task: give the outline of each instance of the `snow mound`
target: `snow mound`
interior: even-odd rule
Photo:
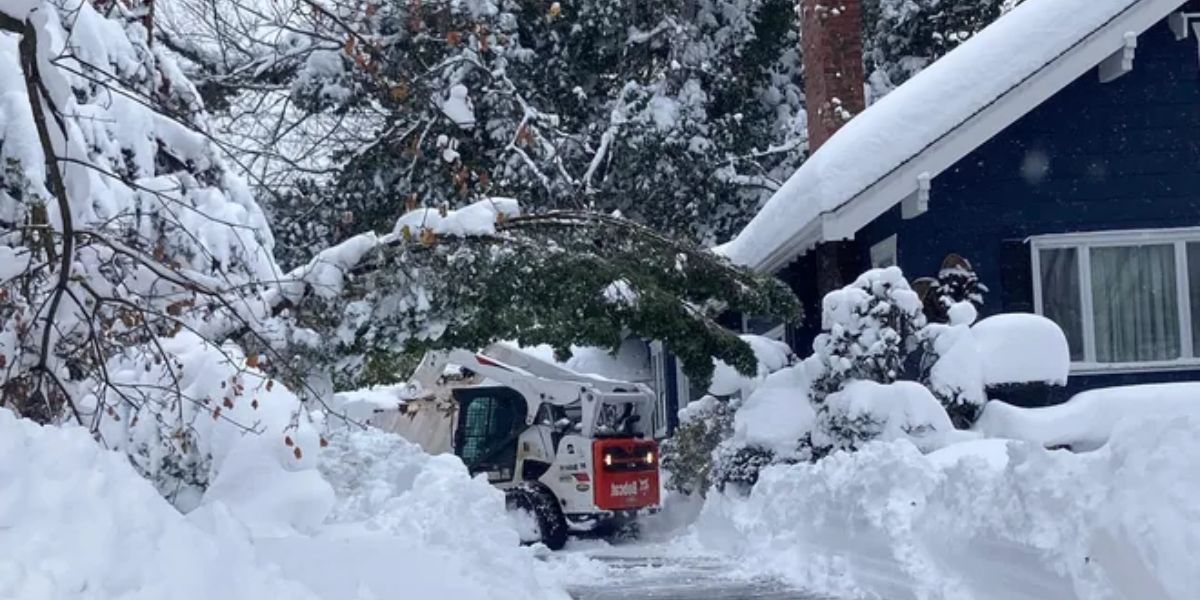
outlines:
[[[299,600],[314,598],[307,590],[259,564],[248,541],[233,527],[224,527],[225,535],[209,535],[185,519],[130,467],[126,455],[103,450],[83,429],[43,427],[16,418],[8,411],[0,408],[0,598],[84,600],[185,600],[285,598]],[[225,525],[231,522],[223,512],[214,514]]]
[[[772,451],[778,457],[789,457],[796,452],[799,440],[813,429],[815,414],[809,398],[809,383],[803,366],[794,366],[774,373],[767,377],[743,403],[735,414],[733,439],[738,446],[754,446]]]
[[[737,553],[800,586],[836,596],[914,600],[1055,600],[1132,598],[1162,600],[1191,597],[1200,584],[1200,507],[1193,500],[1200,491],[1200,480],[1191,475],[1200,445],[1200,417],[1180,416],[1123,423],[1100,451],[1082,454],[1048,450],[1027,442],[987,440],[956,445],[926,456],[908,441],[867,444],[860,452],[834,454],[814,464],[768,467],[747,499],[711,495],[695,528],[695,539],[708,548]]]
[[[1106,443],[1119,423],[1143,418],[1148,415],[1162,415],[1167,416],[1190,415],[1200,418],[1200,383],[1186,382],[1096,389],[1078,394],[1063,404],[1049,407],[1026,409],[995,401],[988,403],[974,429],[986,436],[1024,440],[1048,447],[1069,446],[1077,450],[1093,449]]]
[[[977,323],[971,329],[980,356],[985,358],[983,365],[984,385],[996,385],[1013,383],[1044,382],[1063,386],[1067,381],[1070,368],[1070,352],[1066,336],[1055,322],[1038,315],[1014,313],[991,316]]]
[[[303,582],[326,600],[393,597],[402,588],[406,597],[496,600],[515,598],[566,598],[549,575],[539,569],[532,550],[520,547],[515,525],[506,515],[504,494],[481,479],[472,479],[463,464],[451,455],[430,456],[398,436],[373,429],[333,434],[321,458],[320,470],[338,496],[323,531],[311,537],[296,536],[256,540],[256,546],[290,576]]]
[[[137,355],[118,355],[108,362],[107,371],[113,386],[102,391],[101,396],[89,395],[79,402],[86,415],[97,411],[98,432],[109,448],[126,451],[136,468],[184,513],[197,507],[208,485],[216,485],[224,470],[257,470],[264,477],[267,470],[279,471],[279,476],[296,480],[307,478],[318,488],[315,469],[320,437],[295,394],[254,366],[257,356],[251,357],[233,343],[216,345],[187,330],[154,341],[169,359],[149,363]],[[180,399],[173,403],[160,400],[164,390],[178,390]],[[241,475],[221,483],[221,493],[235,493],[232,487]],[[300,518],[293,524],[302,528],[315,524],[313,518]],[[230,508],[236,513],[241,504],[227,496]],[[258,490],[247,489],[251,496]],[[315,489],[318,495],[330,496]],[[97,406],[109,408],[99,412]]]

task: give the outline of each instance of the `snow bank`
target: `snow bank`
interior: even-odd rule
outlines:
[[[1177,383],[1107,388],[1088,391],[1077,395],[1064,404],[1050,407],[1027,409],[996,401],[988,403],[974,429],[989,437],[1025,440],[1047,447],[1070,446],[1077,450],[1093,449],[1106,443],[1120,422],[1141,419],[1148,415],[1191,415],[1200,418],[1200,382]]]
[[[907,441],[869,444],[857,453],[837,453],[817,463],[766,468],[748,499],[711,495],[693,533],[705,547],[742,554],[744,564],[758,564],[807,588],[838,596],[888,599],[1002,600],[1143,599],[1189,598],[1200,585],[1200,506],[1193,501],[1200,492],[1200,480],[1191,475],[1200,445],[1200,417],[1186,416],[1121,424],[1103,449],[1085,454],[1051,451],[1025,442],[988,440],[957,445],[926,456]]]
[[[1067,381],[1070,367],[1070,352],[1066,336],[1056,323],[1041,316],[1032,314],[1013,313],[996,315],[982,320],[971,328],[980,356],[985,358],[983,362],[983,375],[985,386],[1014,383],[1043,382],[1064,386]]]
[[[405,597],[504,600],[512,598],[567,598],[538,567],[532,549],[520,547],[518,533],[506,515],[504,494],[481,479],[472,479],[459,459],[447,455],[431,456],[398,436],[373,429],[333,435],[322,454],[320,470],[338,496],[324,528],[315,535],[256,539],[256,544],[263,556],[278,564],[286,574],[310,586],[323,600],[344,600],[348,598],[390,598],[403,589]]]
[[[132,470],[125,455],[103,450],[83,429],[40,427],[0,408],[0,598],[84,600],[186,600],[287,598],[291,600],[307,600],[314,597],[300,585],[287,581],[255,558],[254,550],[225,512],[217,511],[212,516],[220,532],[210,535],[193,525],[168,504],[148,482]]]

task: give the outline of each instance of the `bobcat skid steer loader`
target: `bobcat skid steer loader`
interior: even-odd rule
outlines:
[[[658,446],[647,430],[655,395],[647,386],[584,375],[537,358],[507,345],[494,345],[483,354],[460,350],[428,354],[413,377],[426,388],[442,386],[458,404],[452,448],[473,474],[485,474],[491,483],[505,491],[509,510],[515,513],[525,543],[541,542],[553,550],[563,547],[570,531],[614,530],[636,524],[637,516],[660,509]],[[448,385],[444,373],[453,364],[467,375]]]

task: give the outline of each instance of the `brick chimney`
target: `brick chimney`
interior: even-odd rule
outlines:
[[[810,152],[814,152],[832,136],[845,122],[865,109],[863,64],[861,30],[861,9],[859,0],[798,0],[800,14]]]

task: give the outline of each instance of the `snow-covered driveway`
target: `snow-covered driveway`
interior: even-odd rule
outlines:
[[[832,600],[806,593],[772,577],[755,574],[742,567],[735,558],[720,555],[682,551],[675,545],[638,543],[611,545],[598,542],[573,542],[566,552],[566,557],[556,556],[548,560],[573,562],[583,556],[599,568],[582,570],[580,577],[564,577],[571,597],[580,600]]]

